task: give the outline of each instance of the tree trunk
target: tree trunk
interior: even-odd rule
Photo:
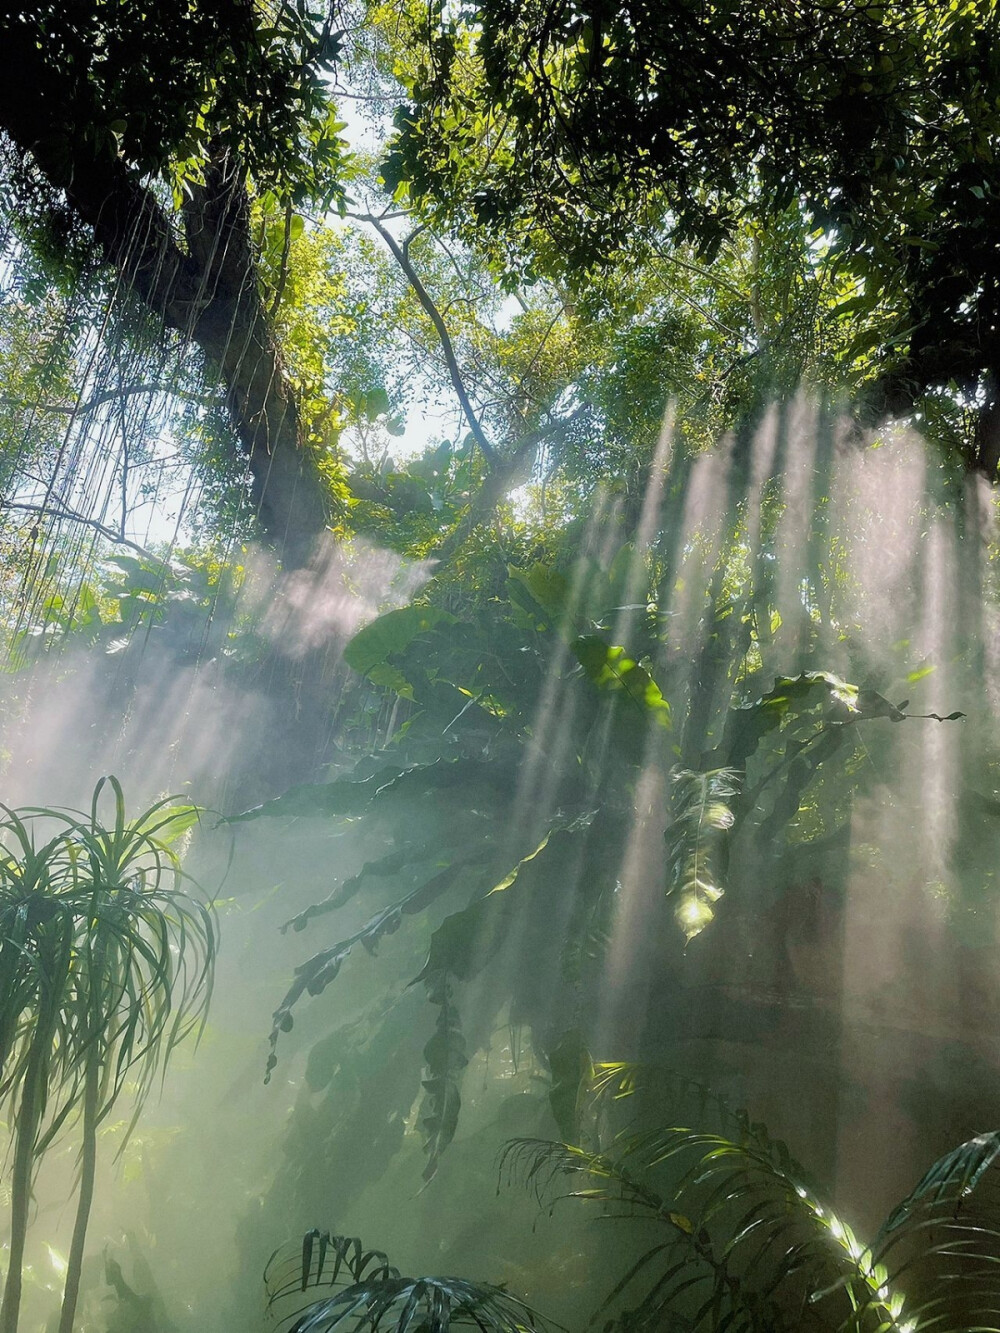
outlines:
[[[89,1056],[85,1078],[82,1136],[81,1173],[77,1209],[68,1261],[58,1333],[72,1333],[78,1301],[85,1243],[94,1191],[97,1149],[97,1125],[99,1104],[100,1063],[99,1050],[95,1047]]]
[[[995,483],[1000,465],[1000,387],[995,376],[988,375],[985,382],[986,401],[978,410],[975,429],[974,452],[974,469],[984,475],[990,483]]]
[[[295,395],[285,373],[257,283],[257,272],[248,225],[248,202],[241,174],[220,148],[206,173],[207,181],[187,215],[188,250],[178,245],[170,220],[150,190],[133,177],[111,148],[99,149],[91,138],[70,132],[60,119],[65,90],[26,25],[0,23],[0,126],[91,229],[103,259],[117,270],[126,286],[165,326],[192,340],[204,353],[210,377],[217,376],[224,390],[236,437],[246,456],[252,497],[261,525],[288,565],[303,564],[328,518],[328,490],[305,443]],[[89,108],[95,124],[103,123],[100,107]]]
[[[49,1042],[49,1032],[36,1029],[32,1040],[17,1119],[11,1193],[11,1232],[9,1260],[0,1313],[0,1333],[17,1333],[22,1287],[22,1272],[33,1176],[34,1155],[44,1091],[42,1084],[45,1066],[45,1052]]]

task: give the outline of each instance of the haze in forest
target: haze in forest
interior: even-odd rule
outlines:
[[[589,4],[122,3],[44,0],[0,15],[0,616],[0,1119],[0,1333],[213,1333],[583,1329],[954,1331],[1000,1327],[996,1282],[1000,1067],[996,1046],[1000,769],[996,499],[1000,444],[997,7],[993,3]]]

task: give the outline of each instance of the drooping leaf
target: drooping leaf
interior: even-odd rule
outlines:
[[[344,963],[358,943],[370,953],[375,953],[382,939],[398,930],[405,916],[420,913],[453,886],[463,871],[480,866],[492,857],[492,848],[479,848],[464,859],[454,861],[429,878],[400,900],[381,910],[353,935],[318,953],[296,968],[293,983],[275,1011],[269,1042],[270,1049],[265,1072],[265,1082],[269,1082],[271,1073],[277,1062],[276,1047],[281,1033],[290,1031],[294,1025],[293,1008],[305,992],[317,997],[337,977]]]
[[[731,801],[739,792],[739,775],[731,769],[719,769],[700,773],[682,769],[674,774],[672,790],[673,821],[664,834],[668,849],[668,872],[667,895],[675,900],[675,918],[689,944],[714,918],[714,905],[725,893],[717,873],[716,864],[721,841],[733,826],[734,818]]]
[[[440,839],[431,843],[407,844],[380,858],[365,862],[360,870],[343,881],[327,898],[309,906],[281,926],[281,932],[285,933],[290,929],[299,932],[305,929],[310,920],[336,910],[352,900],[368,879],[394,875],[406,866],[416,864],[441,853]]]
[[[424,1135],[424,1146],[428,1159],[422,1176],[426,1183],[436,1174],[442,1154],[453,1140],[457,1128],[461,1106],[461,1079],[468,1061],[457,1008],[454,1001],[452,982],[447,973],[437,972],[428,981],[428,999],[439,1008],[436,1029],[423,1051],[427,1071],[423,1080],[424,1096],[420,1125]]]
[[[596,1068],[580,1030],[574,1029],[565,1033],[551,1050],[546,1053],[552,1079],[549,1095],[549,1103],[560,1134],[566,1142],[578,1142],[580,1138],[580,1121],[581,1097],[593,1083]]]
[[[565,825],[549,830],[534,849],[519,861],[483,895],[461,911],[446,918],[432,936],[427,962],[411,985],[429,981],[435,974],[446,973],[464,981],[476,974],[495,953],[502,943],[509,918],[516,911],[521,893],[528,893],[545,879],[549,865],[561,863],[586,833],[592,816],[586,815]]]

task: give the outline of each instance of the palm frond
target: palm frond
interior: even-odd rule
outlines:
[[[889,1215],[873,1243],[874,1262],[892,1287],[906,1291],[906,1301],[899,1306],[909,1328],[933,1327],[943,1333],[967,1329],[1000,1330],[1000,1132],[978,1135],[937,1160],[910,1193]]]
[[[288,1327],[288,1333],[330,1333],[334,1330],[382,1329],[389,1333],[443,1333],[452,1326],[477,1327],[483,1333],[519,1333],[551,1327],[533,1309],[501,1288],[460,1278],[427,1276],[413,1278],[402,1276],[381,1251],[365,1249],[360,1239],[313,1230],[305,1235],[301,1247],[284,1246],[273,1254],[264,1273],[269,1308]],[[319,1287],[334,1288],[334,1293],[282,1314],[279,1309],[300,1294]]]
[[[483,1333],[519,1333],[539,1327],[539,1321],[529,1307],[501,1289],[471,1282],[461,1278],[435,1277],[412,1278],[398,1277],[358,1284],[307,1308],[290,1327],[289,1333],[331,1333],[335,1330],[368,1328],[374,1333],[381,1328],[393,1333],[441,1333],[453,1326],[477,1327]]]
[[[881,1229],[876,1243],[913,1221],[916,1216],[941,1207],[948,1209],[958,1206],[974,1192],[989,1171],[1000,1159],[1000,1131],[976,1136],[940,1158],[925,1174],[911,1193],[892,1210]]]
[[[770,1153],[749,1144],[683,1128],[668,1128],[620,1138],[609,1153],[589,1152],[572,1145],[538,1140],[513,1140],[501,1160],[504,1175],[531,1188],[541,1203],[569,1197],[599,1204],[606,1216],[643,1219],[662,1228],[663,1238],[646,1247],[608,1295],[603,1311],[632,1302],[622,1313],[630,1328],[661,1328],[680,1317],[696,1330],[742,1329],[763,1331],[848,1328],[866,1333],[894,1327],[886,1276],[844,1223],[816,1201],[807,1188],[777,1164]]]
[[[365,1250],[360,1239],[313,1229],[305,1234],[300,1247],[285,1245],[274,1251],[265,1268],[264,1277],[268,1310],[289,1296],[317,1286],[348,1286],[369,1280],[400,1276],[398,1270],[391,1265],[383,1251]]]

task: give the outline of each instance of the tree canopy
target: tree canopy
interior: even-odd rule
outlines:
[[[427,55],[410,77],[411,103],[397,113],[398,136],[388,176],[430,199],[468,231],[510,227],[536,253],[538,232],[547,263],[591,270],[668,243],[687,242],[709,260],[740,225],[771,226],[795,206],[819,258],[836,269],[843,285],[837,315],[878,315],[875,328],[852,343],[853,354],[879,344],[871,406],[881,412],[908,412],[928,391],[956,391],[987,400],[972,456],[991,478],[997,466],[998,283],[996,245],[998,103],[997,12],[994,3],[903,4],[806,2],[783,5],[489,3],[436,9]]]

